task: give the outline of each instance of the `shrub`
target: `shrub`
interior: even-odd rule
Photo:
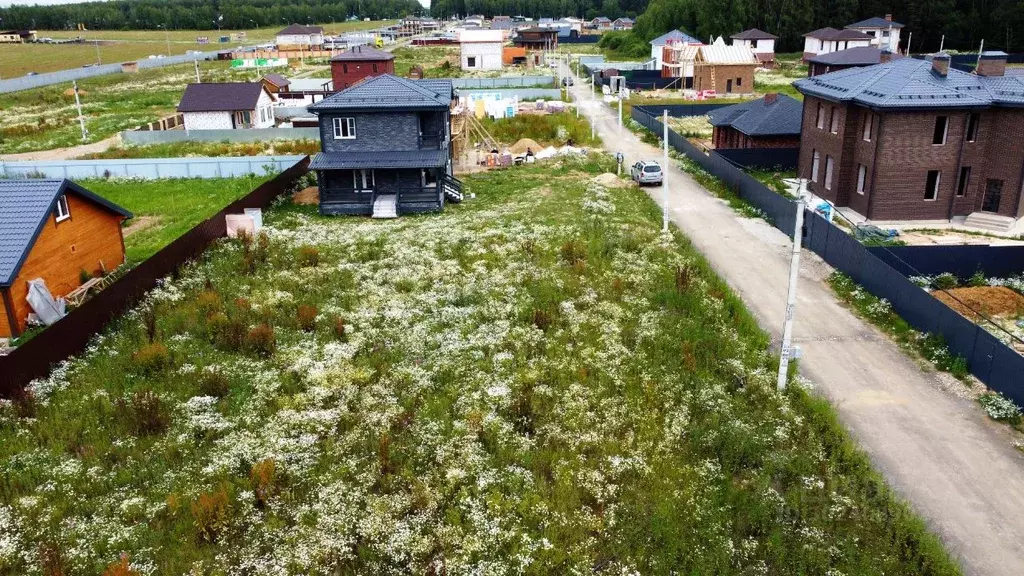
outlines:
[[[969,278],[967,284],[972,287],[979,287],[988,285],[988,281],[984,274],[981,270],[978,270]]]
[[[43,576],[65,576],[67,573],[64,563],[64,556],[58,545],[52,542],[46,542],[39,545],[38,552]]]
[[[79,278],[80,284],[84,284],[93,278],[92,273],[82,268],[79,273]]]
[[[118,400],[117,407],[123,414],[132,433],[137,436],[153,436],[164,432],[170,426],[170,415],[160,396],[149,390],[133,392],[127,399],[123,398]]]
[[[335,316],[333,320],[333,331],[336,338],[342,342],[346,342],[348,338],[347,335],[346,323],[345,319],[339,316]]]
[[[162,342],[153,342],[144,345],[137,351],[133,354],[133,361],[137,369],[144,374],[155,374],[163,371],[171,366],[170,352]]]
[[[297,310],[297,319],[300,329],[306,332],[311,332],[315,329],[316,319],[318,312],[317,307],[310,305],[300,305]]]
[[[196,303],[201,312],[207,315],[217,312],[221,309],[221,295],[214,290],[207,289],[200,292],[197,297]]]
[[[226,487],[222,486],[219,489],[201,494],[191,505],[191,509],[198,537],[201,542],[214,543],[228,525],[229,513],[229,498]]]
[[[574,265],[585,260],[586,258],[586,246],[576,240],[569,240],[564,243],[561,248],[560,251],[562,258],[568,263]]]
[[[933,285],[937,288],[945,290],[956,288],[959,284],[959,280],[954,274],[946,272],[936,276],[933,280]]]
[[[212,342],[219,348],[226,351],[237,351],[242,348],[245,338],[247,328],[244,322],[234,318],[231,318],[221,311],[211,316],[208,322],[208,329]]]
[[[543,331],[547,331],[552,323],[552,316],[550,312],[540,309],[534,309],[533,314],[532,321],[534,325]]]
[[[207,396],[219,398],[225,398],[230,392],[230,382],[227,376],[217,368],[213,370],[205,370],[200,378],[200,392],[203,396]]]
[[[146,309],[143,316],[144,326],[147,338],[150,343],[154,342],[157,334],[157,312],[154,306],[150,308]]]
[[[1021,422],[1022,413],[1020,408],[1012,401],[997,393],[993,392],[979,396],[978,400],[988,415],[993,419],[1015,425]]]
[[[675,273],[675,284],[677,292],[682,293],[688,289],[692,280],[692,275],[690,269],[685,266],[677,266]]]
[[[103,572],[103,576],[141,576],[141,573],[131,567],[129,560],[129,556],[125,553],[122,553],[118,561],[109,565]]]
[[[276,479],[277,473],[275,459],[268,458],[254,464],[250,473],[250,481],[255,497],[257,506],[261,508],[265,507],[276,490]]]
[[[273,355],[276,349],[276,339],[274,331],[270,325],[263,323],[252,328],[245,337],[245,346],[247,350],[263,358],[268,358]]]
[[[311,246],[303,246],[298,249],[297,260],[300,267],[316,267],[320,262],[320,254],[318,248]]]

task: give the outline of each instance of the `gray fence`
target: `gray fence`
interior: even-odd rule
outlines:
[[[744,168],[772,169],[785,171],[796,170],[798,166],[799,148],[728,148],[716,150],[716,153],[738,166]]]
[[[906,276],[923,275],[933,276],[947,272],[952,273],[962,280],[966,280],[979,271],[989,278],[1004,278],[1024,273],[1024,246],[961,245],[963,246],[902,246],[869,248],[870,252]]]
[[[508,76],[492,78],[451,78],[454,89],[486,89],[499,88],[528,87],[556,85],[556,81],[554,76]]]
[[[157,131],[124,131],[120,133],[123,143],[135,145],[148,145],[191,141],[208,142],[245,142],[275,140],[319,139],[319,128],[265,128],[263,129],[253,129],[193,130],[189,131],[181,130]]]
[[[116,73],[122,73],[121,63],[92,66],[85,68],[74,68],[53,72],[15,78],[0,81],[0,93],[14,92],[56,84]],[[137,61],[138,69],[149,69],[178,64],[190,63],[196,60],[216,59],[218,52],[206,52],[197,54],[189,54],[150,59],[141,59]],[[154,44],[155,49],[161,45]]]
[[[83,160],[0,162],[0,174],[5,178],[39,177],[81,179],[115,177],[148,179],[171,178],[209,178],[232,177],[283,171],[305,157],[300,155],[281,155],[277,156],[221,157]]]
[[[502,98],[506,98],[517,97],[521,99],[548,99],[557,100],[561,98],[562,90],[557,88],[551,88],[547,89],[541,88],[522,88],[520,89],[498,89],[488,90],[484,89],[476,90],[459,90],[459,96],[483,93],[499,93]]]
[[[899,315],[918,331],[941,335],[953,353],[967,359],[970,371],[990,388],[1003,394],[1019,405],[1024,405],[1024,357],[979,326],[959,314],[913,283],[844,231],[807,209],[803,228],[804,247],[816,253],[836,269],[846,274],[876,297],[887,299]],[[775,227],[792,237],[795,224],[796,204],[774,192],[714,152],[705,154],[680,135],[669,130],[669,144],[725,183],[739,196],[766,213]],[[633,107],[631,113],[633,119],[656,134],[663,135],[663,124],[640,107]]]

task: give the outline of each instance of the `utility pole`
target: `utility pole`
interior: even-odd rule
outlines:
[[[940,41],[940,45],[939,52],[942,53],[944,49],[944,41],[945,35],[943,34]]]
[[[668,223],[667,204],[668,196],[667,192],[668,188],[668,179],[667,177],[669,165],[669,155],[668,144],[669,140],[668,119],[667,108],[663,112],[663,135],[664,157],[664,166],[662,170],[662,197],[663,219],[662,232],[668,232]]]
[[[97,65],[101,65],[102,64],[100,50],[99,41],[98,39],[93,41],[96,49],[97,61]]]
[[[805,182],[801,178],[800,183],[800,196],[796,203],[797,212],[796,216],[793,241],[793,247],[789,280],[787,303],[783,332],[777,386],[780,391],[786,389],[789,363],[794,349],[791,345],[794,319],[800,254],[802,246],[802,233],[805,207],[803,193]]]
[[[88,139],[88,132],[86,128],[79,97],[79,91],[77,85],[77,81],[73,81],[73,89],[80,127],[82,135],[82,142],[85,143]]]
[[[194,59],[194,64],[196,77],[196,81],[197,83],[201,83],[200,74],[199,70],[198,59]]]
[[[974,70],[977,70],[977,68],[980,64],[981,54],[983,53],[984,49],[984,39],[982,39],[980,43],[978,57],[976,64],[976,69]]]

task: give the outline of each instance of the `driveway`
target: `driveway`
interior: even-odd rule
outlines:
[[[842,422],[896,492],[908,501],[943,540],[951,554],[959,559],[968,575],[1018,575],[1024,573],[1024,456],[1013,447],[1008,429],[990,420],[975,403],[943,390],[945,375],[924,371],[882,333],[839,304],[824,279],[829,270],[816,255],[803,252],[795,320],[795,343],[802,347],[801,372],[837,409]],[[787,236],[762,221],[742,218],[674,165],[667,170],[669,218],[686,234],[736,292],[775,341],[779,340],[785,314],[791,244]],[[645,144],[624,127],[620,132],[614,111],[592,96],[588,85],[573,89],[582,102],[581,111],[595,120],[598,132],[611,152],[622,151],[627,165],[640,159],[662,159],[662,151]],[[660,205],[661,189],[649,187],[648,194]]]
[[[88,154],[105,151],[119,144],[121,140],[119,133],[115,135],[93,143],[64,148],[0,155],[0,161],[32,161],[73,159]]]

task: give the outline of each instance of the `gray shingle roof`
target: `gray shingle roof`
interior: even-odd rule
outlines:
[[[769,103],[763,98],[713,110],[709,113],[710,123],[716,127],[729,126],[749,136],[777,136],[800,135],[801,129],[803,103],[786,95],[780,94],[773,103]]]
[[[999,77],[980,76],[950,68],[945,78],[933,72],[931,61],[905,58],[888,63],[848,69],[799,80],[793,84],[801,93],[834,101],[849,101],[873,108],[902,109],[964,108],[997,106],[1024,107],[1024,77],[1007,76]]]
[[[308,107],[308,111],[315,112],[335,110],[374,109],[444,109],[449,107],[453,96],[453,88],[450,80],[410,80],[386,74],[377,76],[328,97]]]
[[[733,35],[729,38],[741,40],[754,40],[769,39],[773,40],[778,38],[778,37],[769,33],[753,28]]]
[[[55,208],[56,201],[61,194],[71,193],[93,202],[116,214],[129,218],[133,215],[126,210],[68,180],[48,179],[28,179],[24,180],[0,180],[0,286],[9,286],[14,280],[38,235]]]
[[[891,27],[895,29],[904,27],[904,25],[899,23],[890,21],[879,17],[872,17],[846,26],[846,28],[884,28]]]
[[[840,30],[830,27],[826,27],[808,33],[803,36],[824,40],[872,40],[871,36],[857,30],[849,29]]]
[[[319,26],[306,26],[298,24],[292,24],[278,32],[277,35],[292,35],[315,34],[323,34],[323,28]]]
[[[678,40],[686,43],[701,44],[702,42],[695,38],[679,30],[673,30],[656,38],[649,43],[655,46],[665,45],[670,40]]]
[[[385,51],[366,45],[360,45],[343,52],[331,58],[330,61],[383,61],[392,60],[396,57],[390,52]]]
[[[290,81],[281,74],[274,73],[270,73],[263,76],[263,78],[276,86],[281,87],[290,86]]]
[[[199,112],[253,110],[257,107],[257,103],[264,88],[261,82],[227,82],[225,83],[194,83],[188,84],[177,108],[177,112]]]
[[[359,169],[369,168],[380,169],[421,168],[431,168],[446,165],[448,158],[447,150],[413,150],[411,151],[364,152],[321,152],[316,154],[311,161],[309,168],[313,170]]]
[[[856,47],[829,53],[819,55],[806,59],[809,62],[831,65],[837,65],[866,66],[880,63],[882,51],[880,48],[867,46],[869,47]],[[895,53],[890,56],[894,60],[903,56]]]

